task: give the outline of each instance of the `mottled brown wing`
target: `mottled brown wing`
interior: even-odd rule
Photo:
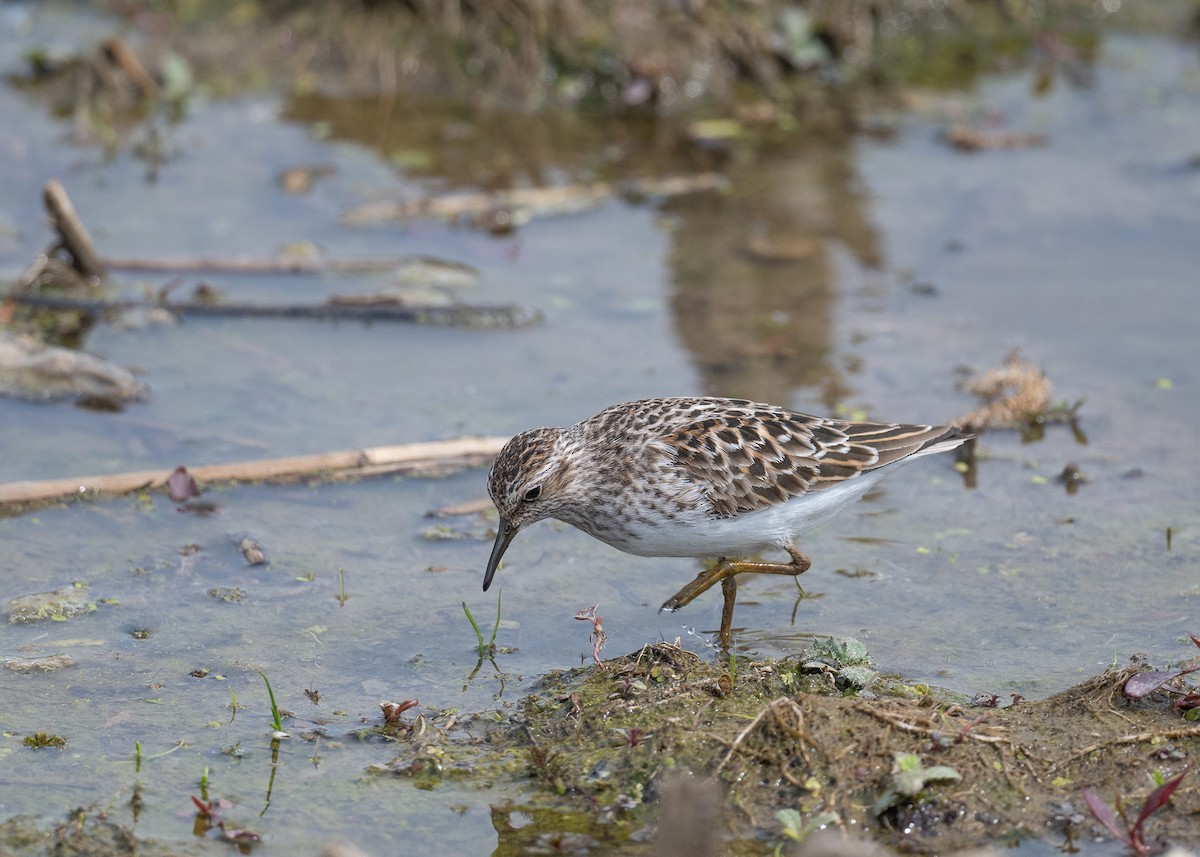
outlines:
[[[701,487],[712,503],[713,513],[723,518],[776,505],[796,496],[826,488],[862,473],[890,464],[955,435],[956,430],[944,427],[830,421],[786,410],[751,405],[739,413],[725,408],[660,436],[660,445],[669,448],[684,477]]]

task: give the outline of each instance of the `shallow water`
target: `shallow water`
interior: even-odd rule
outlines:
[[[751,396],[821,413],[841,409],[897,420],[946,420],[973,405],[954,389],[955,366],[995,366],[1014,347],[1046,370],[1060,397],[1080,400],[1085,446],[1060,426],[1034,444],[1000,431],[982,438],[978,487],[967,490],[948,459],[919,461],[804,541],[813,562],[801,604],[793,582],[768,578],[743,583],[736,619],[740,655],[793,654],[812,635],[851,634],[866,641],[879,669],[960,691],[1046,696],[1140,650],[1159,662],[1187,655],[1182,635],[1200,630],[1196,489],[1200,294],[1195,287],[1200,190],[1194,143],[1200,136],[1200,75],[1194,47],[1155,37],[1106,34],[1090,87],[1056,86],[1038,97],[1029,71],[989,79],[969,93],[929,98],[890,123],[892,133],[833,145],[805,141],[729,161],[730,192],[638,206],[612,201],[593,213],[536,221],[505,238],[426,221],[353,230],[336,219],[346,206],[439,183],[398,174],[383,154],[406,146],[403,125],[373,149],[347,130],[322,140],[283,112],[319,122],[320,111],[261,97],[196,105],[168,134],[181,152],[151,185],[133,158],[74,147],[33,98],[0,87],[1,269],[12,278],[49,239],[39,212],[41,182],[59,176],[106,256],[265,256],[294,241],[313,241],[338,257],[431,254],[476,266],[484,277],[467,301],[517,301],[544,309],[545,324],[525,331],[482,331],[281,321],[206,320],[128,331],[101,326],[86,341],[90,351],[144,370],[153,397],[118,414],[0,399],[0,481],[203,464],[568,424],[614,402],[652,395],[706,393]],[[410,848],[487,854],[498,843],[491,807],[522,799],[520,789],[442,785],[430,792],[364,771],[391,758],[388,746],[351,737],[384,699],[420,699],[421,710],[506,711],[538,675],[589,659],[588,627],[572,614],[598,603],[613,656],[662,637],[710,651],[720,600],[709,594],[674,616],[655,611],[698,567],[692,560],[629,558],[568,528],[544,523],[517,538],[498,577],[505,616],[496,642],[514,649],[478,672],[461,601],[487,626],[496,602],[479,589],[488,540],[430,541],[426,511],[485,495],[484,474],[210,491],[215,515],[180,514],[164,496],[84,502],[0,521],[1,598],[87,581],[95,612],[67,622],[3,627],[4,654],[72,653],[79,666],[51,676],[1,673],[0,814],[58,815],[77,804],[100,803],[144,835],[185,844],[191,835],[190,801],[206,768],[211,791],[234,802],[228,821],[264,832],[268,848],[308,854],[313,838],[347,838],[381,854],[402,836]],[[936,138],[946,116],[1000,116],[1006,128],[1047,133],[1046,148],[960,155]],[[313,299],[387,284],[386,278],[204,277],[232,297]],[[2,70],[18,68],[21,46],[45,37],[86,44],[104,25],[28,6],[30,18],[0,38]],[[321,743],[283,742],[272,787],[269,712],[258,670],[269,675],[282,707],[328,727]],[[283,195],[275,180],[280,169],[310,162],[336,167],[305,197]],[[806,249],[794,263],[762,264],[743,251],[750,238]],[[27,751],[20,737],[40,729],[67,737],[66,751]],[[247,533],[267,548],[270,565],[248,568],[235,545]],[[1053,478],[1072,460],[1089,478],[1072,497]],[[600,159],[572,154],[556,169],[581,181]],[[370,122],[370,103],[335,106]],[[144,803],[136,820],[127,803],[137,783]],[[238,604],[208,593],[240,587]],[[643,145],[635,135],[621,142],[627,157]],[[168,276],[127,277],[157,288]]]

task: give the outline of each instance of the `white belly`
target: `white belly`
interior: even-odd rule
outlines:
[[[700,514],[687,518],[681,517],[658,526],[639,527],[636,538],[601,538],[621,550],[639,556],[740,557],[773,548],[791,546],[798,536],[824,522],[846,505],[859,499],[884,476],[880,471],[863,475],[814,493],[800,496],[780,505],[739,515],[732,518],[714,518]]]

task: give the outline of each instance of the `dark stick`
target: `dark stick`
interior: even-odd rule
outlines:
[[[201,273],[226,274],[289,274],[342,273],[367,273],[393,270],[409,263],[430,261],[427,257],[415,256],[406,256],[387,259],[278,259],[234,260],[195,258],[168,259],[106,258],[102,261],[109,269],[144,272]],[[471,271],[465,265],[462,270]]]
[[[60,237],[62,245],[72,257],[74,267],[81,275],[101,278],[105,273],[105,266],[95,251],[93,243],[84,225],[79,219],[67,194],[61,183],[56,180],[50,180],[43,186],[44,203],[53,225]]]
[[[96,301],[35,294],[11,295],[7,298],[22,305],[59,310],[73,310],[98,314],[135,309],[161,309],[185,315],[315,319],[320,320],[402,321],[441,326],[492,328],[509,328],[533,325],[541,320],[541,311],[520,305],[475,306],[463,305],[416,307],[390,302],[364,303],[332,303],[309,305],[281,305],[204,303],[194,302],[159,302],[128,300]]]

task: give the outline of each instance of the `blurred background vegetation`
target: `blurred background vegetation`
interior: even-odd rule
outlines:
[[[836,102],[865,86],[876,90],[896,85],[957,86],[1040,45],[1049,64],[1068,52],[1085,54],[1094,47],[1096,30],[1118,11],[1122,27],[1178,26],[1178,6],[1166,3],[1121,4],[1120,0],[811,0],[435,0],[344,0],[322,3],[283,0],[114,2],[109,4],[162,50],[182,55],[208,84],[219,89],[282,83],[298,91],[319,90],[334,80],[340,89],[449,96],[475,104],[535,110],[566,105],[608,110],[636,110],[667,114],[696,109],[735,110],[775,122],[807,105]],[[1200,12],[1193,10],[1189,27],[1194,36]],[[762,101],[784,110],[764,109]]]

